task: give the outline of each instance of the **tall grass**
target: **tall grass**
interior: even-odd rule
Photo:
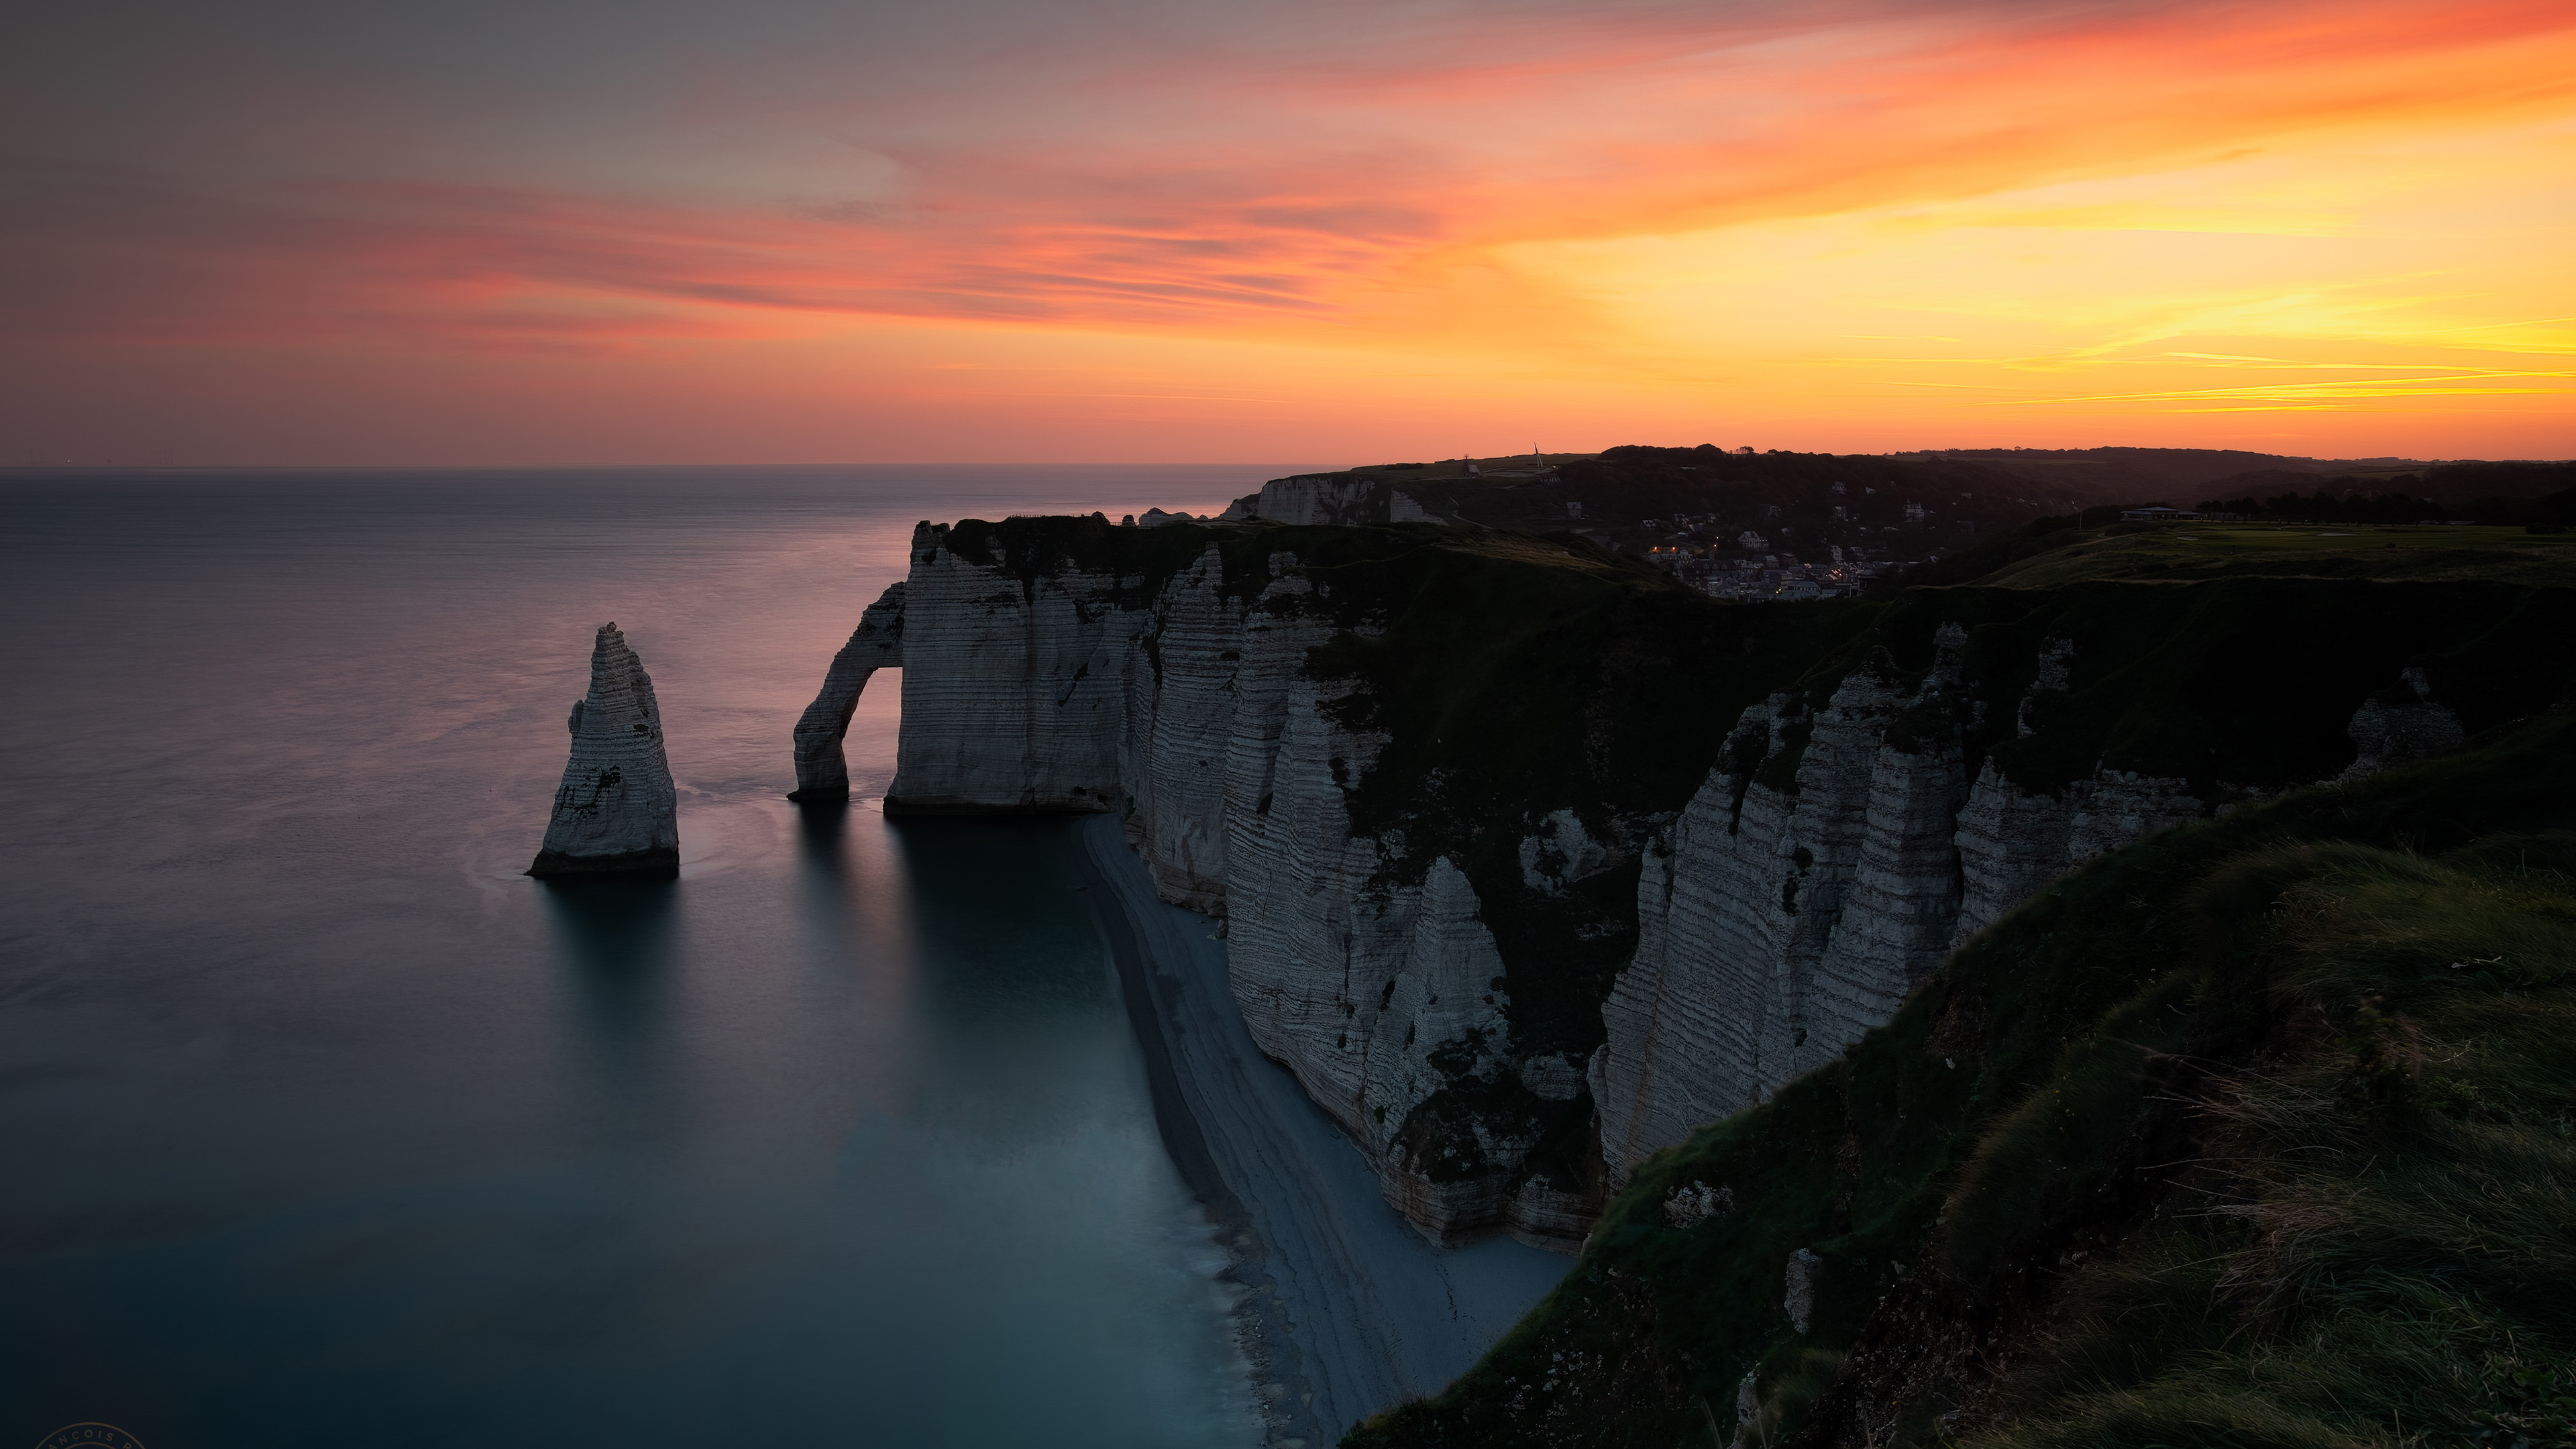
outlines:
[[[2253,926],[2273,1026],[2250,1063],[2214,1079],[2188,1105],[2206,1123],[2208,1148],[2170,1222],[2070,1283],[2063,1331],[2021,1374],[2006,1421],[1972,1442],[2017,1448],[2149,1449],[2153,1446],[2576,1446],[2563,1398],[2576,1383],[2576,1131],[2576,887],[2561,867],[2576,854],[2576,835],[2492,842],[2441,859],[2357,846],[2269,851],[2238,869],[2276,877],[2305,869]]]

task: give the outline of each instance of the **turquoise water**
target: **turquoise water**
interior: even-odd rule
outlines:
[[[0,475],[0,807],[0,1445],[83,1420],[118,1424],[148,1445],[1224,1445],[1252,1437],[1209,1230],[1168,1163],[1061,823],[887,822],[869,805],[813,816],[790,807],[789,729],[863,606],[900,571],[915,518],[1213,505],[1286,468],[1176,469],[785,469],[567,473]],[[657,683],[679,787],[684,870],[677,883],[563,888],[528,882],[594,626],[621,623]],[[871,799],[892,771],[895,679],[879,676],[849,740],[854,785]]]

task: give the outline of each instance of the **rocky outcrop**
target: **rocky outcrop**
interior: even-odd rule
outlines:
[[[2455,710],[2435,700],[2427,671],[2417,664],[2403,670],[2398,684],[2369,698],[2355,715],[2349,731],[2358,755],[2343,778],[2357,779],[2397,765],[2415,762],[2459,747],[2465,739],[2465,730]]]
[[[906,582],[890,584],[878,601],[864,611],[858,627],[830,664],[822,690],[800,718],[794,732],[794,762],[798,785],[788,798],[808,803],[847,800],[850,790],[842,744],[866,683],[878,668],[902,669]]]
[[[1542,819],[1540,832],[1523,838],[1518,853],[1523,884],[1532,890],[1549,895],[1562,895],[1570,883],[1598,872],[1611,861],[1611,849],[1592,838],[1573,809],[1559,809]]]
[[[596,632],[588,693],[573,705],[567,725],[573,740],[540,854],[526,873],[532,876],[676,876],[679,864],[675,785],[667,762],[661,721],[651,679],[613,621]]]

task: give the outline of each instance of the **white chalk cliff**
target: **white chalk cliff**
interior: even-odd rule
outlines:
[[[1602,1007],[1607,1039],[1589,1065],[1608,1177],[1618,1184],[1656,1150],[1682,1141],[1692,1128],[1747,1108],[1887,1021],[1909,991],[1950,951],[2077,864],[2165,826],[2204,818],[2265,793],[2104,768],[2051,790],[2023,790],[1988,756],[1971,780],[1956,731],[1924,727],[1925,717],[1952,716],[1964,631],[1943,626],[1940,663],[1915,686],[1875,666],[1857,669],[1812,710],[1787,692],[1747,711],[1734,730],[1736,744],[1674,824],[1650,845],[1639,891],[1639,949]],[[2459,727],[2410,674],[2403,699],[2366,702],[2349,727],[2363,772],[2459,743]],[[2038,674],[2018,709],[2017,732],[2028,738],[2031,699],[2066,688],[2072,642],[2053,638],[2042,649]]]
[[[866,683],[878,668],[903,668],[903,647],[905,582],[896,582],[864,613],[852,636],[831,662],[821,692],[800,718],[794,732],[796,787],[790,799],[816,802],[846,799],[850,789],[842,744]]]
[[[539,877],[598,875],[676,876],[679,862],[675,787],[667,761],[661,720],[651,680],[613,621],[596,631],[588,693],[573,705],[567,724],[572,744],[541,851],[527,873]]]
[[[1115,811],[1166,900],[1227,919],[1234,991],[1260,1049],[1286,1065],[1381,1170],[1390,1199],[1429,1234],[1447,1241],[1500,1227],[1558,1247],[1579,1236],[1590,1210],[1579,1184],[1518,1180],[1527,1134],[1477,1134],[1473,1120],[1425,1127],[1415,1110],[1446,1088],[1526,1093],[1508,1045],[1505,972],[1466,876],[1443,858],[1416,882],[1386,878],[1402,843],[1353,833],[1346,801],[1381,742],[1341,726],[1326,707],[1339,687],[1306,674],[1308,652],[1335,632],[1293,553],[1270,554],[1266,583],[1229,582],[1215,545],[1149,591],[1144,576],[1060,560],[1042,570],[952,546],[949,527],[925,523],[916,531],[907,584],[879,604],[878,634],[900,636],[903,714],[889,813]],[[838,691],[851,689],[839,664],[798,738],[842,717]],[[1541,1100],[1568,1101],[1582,1090],[1578,1071],[1540,1066]]]
[[[1473,859],[1417,816],[1372,832],[1354,822],[1363,780],[1391,741],[1360,722],[1384,717],[1353,677],[1316,666],[1317,648],[1386,628],[1338,567],[1309,566],[1261,526],[1141,530],[1071,518],[917,528],[907,582],[872,608],[799,731],[800,784],[844,721],[870,660],[903,664],[903,721],[888,812],[1114,812],[1165,900],[1223,920],[1233,993],[1255,1043],[1288,1068],[1377,1168],[1387,1199],[1444,1242],[1498,1229],[1556,1247],[1580,1241],[1604,1189],[1696,1126],[1740,1111],[1878,1027],[1946,953],[2074,865],[2154,829],[2233,807],[2259,791],[2109,768],[2018,782],[1996,755],[2038,759],[2068,737],[2034,725],[2066,701],[2076,642],[2054,636],[2023,644],[2001,695],[1969,676],[1967,632],[1941,624],[1930,664],[1899,671],[1883,651],[1743,710],[1704,785],[1676,812],[1585,821],[1578,807],[1466,825],[1514,846]],[[1603,1045],[1566,1047],[1561,975],[1516,984],[1493,923],[1564,910],[1585,880],[1638,864],[1634,953],[1598,1002]],[[2355,717],[2350,733],[2369,765],[2458,739],[2456,726],[2412,678]],[[1610,941],[1626,922],[1592,920],[1583,939]],[[1528,970],[1562,969],[1560,949],[1520,959]],[[1565,1144],[1591,1120],[1600,1152]],[[1557,988],[1555,1016],[1527,1004]]]

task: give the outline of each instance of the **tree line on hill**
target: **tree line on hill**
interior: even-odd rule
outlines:
[[[2216,485],[2217,496],[2198,502],[2197,511],[2273,521],[2386,525],[2461,521],[2559,531],[2576,521],[2576,463],[2476,464],[2445,466],[2375,481],[2390,485],[2380,493],[2318,486],[2315,476],[2274,470],[2242,474]]]

